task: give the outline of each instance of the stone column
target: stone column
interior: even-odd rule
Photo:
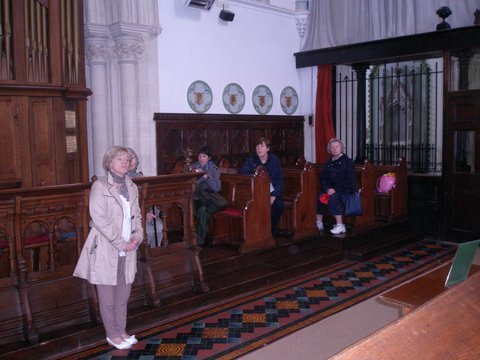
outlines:
[[[90,173],[98,176],[105,174],[102,165],[103,156],[109,146],[108,136],[111,132],[109,128],[108,104],[107,63],[111,55],[111,51],[109,47],[101,43],[90,42],[87,39],[86,50],[87,63],[89,67],[90,83],[90,87],[95,90],[92,94],[90,101],[91,117],[91,143],[90,164],[91,166]]]
[[[139,86],[138,71],[137,72],[138,61],[144,53],[144,43],[141,36],[129,35],[122,35],[118,36],[114,36],[115,46],[115,52],[118,61],[120,78],[121,122],[123,134],[123,145],[137,148],[138,130],[138,114],[139,108],[137,87]]]

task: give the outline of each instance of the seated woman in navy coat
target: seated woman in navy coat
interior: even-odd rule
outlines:
[[[240,174],[254,174],[257,166],[262,165],[264,166],[270,178],[270,192],[271,214],[271,228],[272,236],[275,236],[277,232],[277,226],[284,209],[283,192],[283,175],[279,158],[275,155],[269,152],[271,143],[269,139],[265,137],[260,137],[256,142],[256,153],[247,158],[244,164],[240,170]]]
[[[355,170],[353,162],[348,156],[343,153],[345,149],[343,143],[338,139],[330,139],[327,145],[327,152],[331,155],[330,159],[326,161],[324,171],[320,174],[321,196],[327,193],[329,211],[335,217],[336,223],[330,232],[335,235],[341,234],[346,232],[345,226],[343,220],[344,198],[346,194],[353,194],[356,190],[356,183]],[[324,206],[321,202],[317,200],[317,227],[321,232],[323,229],[323,222]]]

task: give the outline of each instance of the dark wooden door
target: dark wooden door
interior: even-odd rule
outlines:
[[[447,238],[456,241],[462,241],[480,238],[480,90],[471,90],[448,93],[447,98],[447,113],[445,131],[446,145],[444,149],[444,168],[446,196],[445,217],[445,234]]]

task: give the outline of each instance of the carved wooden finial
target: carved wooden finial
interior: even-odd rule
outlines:
[[[183,150],[185,165],[184,171],[188,172],[192,170],[193,154],[193,150],[188,147],[187,148]]]

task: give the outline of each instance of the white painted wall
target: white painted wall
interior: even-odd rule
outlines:
[[[277,11],[264,7],[252,6],[245,2],[232,3],[219,1],[209,12],[187,8],[183,4],[181,0],[171,1],[158,1],[159,13],[159,23],[163,30],[158,39],[159,79],[159,112],[194,113],[188,104],[186,95],[188,87],[193,81],[202,80],[208,83],[213,93],[213,103],[207,113],[228,113],[222,103],[222,93],[226,85],[233,82],[239,84],[245,92],[246,103],[240,114],[256,114],[252,101],[252,92],[257,85],[263,84],[268,86],[273,93],[274,103],[269,115],[284,115],[280,105],[279,96],[284,86],[291,86],[296,89],[301,101],[295,115],[304,115],[312,112],[302,97],[304,92],[300,85],[301,71],[296,69],[294,53],[299,51],[301,40],[297,32],[294,11]],[[219,18],[220,7],[224,2],[226,9],[235,13],[234,21],[226,22]]]

